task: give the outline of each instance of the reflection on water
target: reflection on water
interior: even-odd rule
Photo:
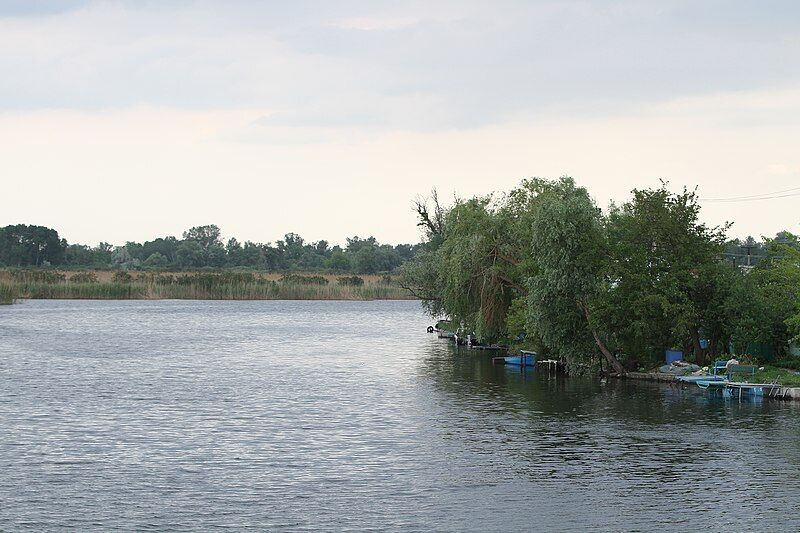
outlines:
[[[726,400],[659,384],[548,377],[514,367],[492,366],[488,354],[460,351],[424,332],[428,322],[415,302],[123,302],[35,301],[0,309],[0,480],[0,529],[205,529],[216,526],[280,529],[503,530],[705,528],[710,529],[799,528],[793,510],[800,501],[796,486],[800,472],[798,407],[791,403]]]

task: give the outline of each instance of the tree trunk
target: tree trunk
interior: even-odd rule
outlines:
[[[699,334],[698,329],[692,328],[691,333],[692,344],[693,344],[695,358],[698,365],[703,366],[705,365],[705,350],[701,347]]]
[[[598,347],[605,358],[617,374],[621,375],[625,375],[625,369],[615,356],[610,352],[604,344],[595,330],[590,324],[590,316],[588,308],[586,305],[581,303],[580,305],[584,312],[590,330]]]
[[[709,344],[709,352],[712,356],[716,358],[719,355],[718,351],[719,345],[719,341],[716,337],[712,337]]]

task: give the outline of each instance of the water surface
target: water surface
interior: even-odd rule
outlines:
[[[424,331],[429,323],[415,302],[371,302],[29,301],[0,310],[0,530],[205,530],[213,527],[306,530],[636,530],[701,528],[711,530],[800,529],[796,512],[800,499],[800,410],[793,403],[728,401],[661,385],[550,378],[490,364],[488,355],[457,351]]]

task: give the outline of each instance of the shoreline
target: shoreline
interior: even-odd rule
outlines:
[[[630,372],[623,375],[614,375],[613,377],[623,380],[645,381],[665,383],[673,383],[677,381],[675,375],[657,372]],[[779,387],[776,396],[764,396],[764,397],[777,400],[796,401],[800,401],[800,387]]]
[[[208,300],[416,300],[410,291],[402,287],[390,276],[341,276],[293,273],[289,274],[243,272],[234,271],[167,273],[117,271],[113,272],[77,272],[18,270],[0,269],[0,300],[52,299],[126,300],[135,299],[150,300],[173,299]]]
[[[373,298],[359,297],[329,297],[325,298],[309,297],[296,297],[292,298],[284,297],[239,298],[233,297],[228,298],[220,297],[152,297],[148,296],[138,297],[127,297],[123,298],[113,297],[16,297],[14,304],[26,301],[47,300],[101,301],[162,301],[166,300],[185,301],[418,301],[418,298],[408,297],[377,297]]]

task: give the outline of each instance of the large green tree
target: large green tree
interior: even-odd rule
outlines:
[[[720,264],[725,241],[724,228],[710,228],[698,221],[700,208],[693,192],[685,190],[680,193],[671,193],[663,182],[660,188],[634,190],[632,199],[618,207],[612,206],[607,220],[609,289],[606,293],[602,313],[597,317],[603,320],[606,331],[613,331],[619,349],[634,357],[658,358],[665,348],[690,346],[700,364],[704,361],[705,349],[701,347],[701,337],[713,334],[717,346],[725,319],[723,310],[729,284],[727,264]]]
[[[733,327],[733,337],[738,351],[746,351],[753,343],[771,346],[777,356],[783,355],[789,343],[800,335],[800,263],[800,250],[796,245],[797,239],[792,235],[789,240],[771,240],[767,242],[767,255],[746,275],[731,305],[735,316]]]
[[[606,277],[608,246],[602,215],[585,189],[576,186],[573,179],[564,177],[542,194],[532,222],[532,259],[535,271],[528,281],[530,292],[528,296],[529,326],[552,350],[569,360],[583,360],[599,350],[616,373],[624,373],[624,367],[608,347],[606,335],[599,328],[595,315],[598,301],[608,288]]]
[[[48,264],[55,265],[61,265],[64,261],[67,242],[60,238],[56,230],[42,226],[18,224],[0,228],[0,265],[13,266],[40,266]]]

